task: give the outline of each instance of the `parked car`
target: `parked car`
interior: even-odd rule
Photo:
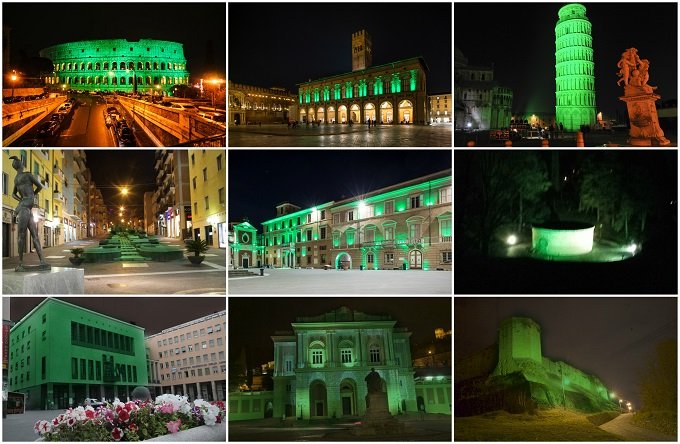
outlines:
[[[198,113],[199,116],[217,123],[221,125],[226,125],[226,117],[224,114],[216,112],[204,112],[202,111]]]
[[[44,146],[43,142],[39,139],[26,139],[21,142],[19,146],[22,147],[42,147]]]
[[[50,121],[52,121],[56,122],[60,124],[62,122],[63,118],[64,115],[62,114],[57,113],[52,115]]]
[[[57,131],[59,127],[59,124],[53,121],[49,121],[41,124],[37,131],[37,136],[43,138],[53,136]]]
[[[198,112],[198,108],[192,104],[188,103],[180,102],[172,102],[171,108],[189,112]]]
[[[135,139],[132,130],[127,126],[123,126],[120,130],[118,136],[119,142],[119,146],[126,147],[135,146]]]
[[[104,402],[94,398],[86,398],[84,401],[84,406],[90,406],[96,409],[101,406],[105,405],[105,403]]]

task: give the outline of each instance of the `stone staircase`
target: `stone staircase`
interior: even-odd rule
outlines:
[[[248,277],[259,276],[259,272],[257,273],[252,272],[248,270],[242,269],[238,269],[236,270],[228,270],[228,278],[233,278]]]

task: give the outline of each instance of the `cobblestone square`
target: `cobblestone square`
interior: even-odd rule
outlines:
[[[288,127],[284,125],[271,124],[259,126],[230,126],[228,130],[228,146],[233,147],[452,147],[452,133],[450,124],[424,126],[416,125],[382,125],[368,127],[364,125],[356,124],[351,126],[345,125],[300,126],[294,129]]]

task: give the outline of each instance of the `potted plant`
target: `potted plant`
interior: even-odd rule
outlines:
[[[75,256],[69,257],[69,260],[73,265],[80,266],[84,261],[86,259],[80,256],[84,251],[84,248],[74,248],[69,251]]]
[[[185,248],[188,253],[194,253],[194,256],[186,256],[192,264],[197,265],[203,261],[205,257],[200,255],[202,253],[207,253],[208,249],[207,241],[198,239],[193,239],[185,241]]]

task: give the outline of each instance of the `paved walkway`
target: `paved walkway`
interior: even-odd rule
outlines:
[[[451,295],[452,285],[452,273],[448,271],[428,271],[416,270],[398,271],[378,270],[364,271],[354,270],[284,269],[266,269],[264,277],[233,278],[228,280],[229,294],[447,294]],[[258,268],[252,270],[258,272]]]
[[[629,441],[677,441],[677,438],[673,436],[667,435],[651,430],[641,428],[632,424],[633,414],[628,413],[620,415],[611,421],[598,426],[602,429],[608,432],[622,437]]]
[[[2,420],[2,442],[13,441],[34,441],[40,437],[35,433],[33,428],[36,422],[40,420],[50,420],[64,412],[64,408],[59,410],[31,410],[27,411],[23,414],[11,414]]]
[[[404,424],[404,433],[397,435],[356,436],[351,432],[354,428],[359,427],[358,423],[362,418],[333,420],[295,421],[265,420],[233,421],[228,424],[229,441],[421,441],[438,441],[451,442],[452,434],[452,417],[448,415],[428,414],[421,420],[415,415],[403,415],[396,418]]]
[[[229,126],[228,131],[228,146],[233,147],[348,147],[409,147],[416,146],[439,147],[452,147],[452,126],[443,124],[427,126],[413,125],[386,125],[369,128],[365,125],[356,124],[351,126],[345,125],[323,125],[315,127],[301,126],[295,129],[290,129],[285,125],[239,126]]]
[[[226,249],[210,248],[203,263],[198,266],[193,265],[187,260],[178,260],[169,262],[141,261],[132,262],[120,261],[97,263],[83,263],[79,268],[85,269],[85,294],[226,294]],[[69,250],[76,247],[86,248],[96,246],[99,239],[90,238],[70,242],[66,244],[43,249],[47,262],[53,266],[73,267],[68,259],[71,255]],[[18,257],[2,259],[2,270],[14,269],[19,261]],[[24,265],[39,264],[38,255],[34,252],[24,255]],[[171,238],[159,238],[160,244],[182,246],[182,240]]]

